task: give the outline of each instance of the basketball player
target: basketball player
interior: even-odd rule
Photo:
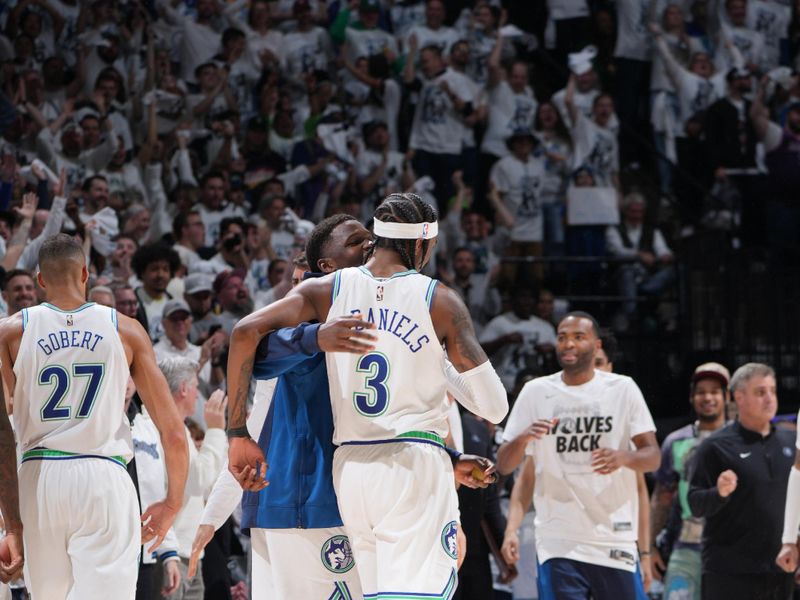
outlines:
[[[3,377],[14,394],[14,418],[22,452],[22,464],[19,470],[19,500],[26,556],[25,579],[34,600],[134,598],[141,544],[154,541],[149,551],[159,546],[181,505],[189,458],[182,424],[156,363],[149,338],[138,322],[119,314],[112,308],[85,302],[85,287],[88,275],[82,248],[72,237],[60,234],[45,241],[40,249],[38,282],[47,294],[48,302],[21,311],[0,323],[0,357]],[[161,434],[168,475],[167,498],[150,506],[140,518],[137,496],[125,466],[134,457],[129,424],[124,417],[125,392],[129,374]],[[0,488],[15,484],[4,466]]]
[[[498,452],[498,470],[507,474],[519,465],[525,454],[530,455],[535,467],[536,547],[540,567],[538,575],[539,599],[592,598],[596,600],[635,600],[637,596],[636,555],[636,473],[658,469],[660,459],[654,424],[640,391],[633,380],[627,377],[595,370],[595,355],[601,347],[596,320],[588,313],[572,312],[563,318],[557,327],[557,357],[563,371],[529,381],[520,392],[504,432],[504,442]]]
[[[505,416],[508,406],[504,388],[476,340],[469,313],[457,294],[418,273],[433,253],[438,226],[434,209],[412,194],[392,194],[375,210],[375,252],[364,267],[344,269],[320,279],[306,281],[286,298],[240,321],[233,332],[229,360],[230,469],[241,482],[243,475],[258,490],[267,471],[263,455],[245,428],[245,408],[255,349],[260,339],[274,329],[312,320],[322,321],[345,315],[359,315],[374,326],[376,349],[366,354],[330,353],[326,355],[334,422],[334,484],[341,516],[350,538],[365,597],[449,596],[456,585],[456,548],[457,498],[452,482],[453,470],[442,439],[447,431],[445,392],[449,387],[469,410],[497,424]],[[441,343],[446,345],[448,364]]]

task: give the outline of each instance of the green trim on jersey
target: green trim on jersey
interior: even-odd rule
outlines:
[[[418,270],[412,269],[392,274],[389,278],[380,278],[375,276],[364,266],[360,266],[359,269],[365,274],[371,278],[377,281],[384,281],[406,276],[411,275],[418,274]]]
[[[397,435],[395,439],[400,440],[412,440],[433,442],[437,445],[440,445],[443,449],[445,446],[445,442],[443,438],[435,433],[422,431],[410,431]]]
[[[63,310],[47,302],[44,302],[40,305],[60,313],[67,314],[74,314],[81,311],[85,310],[85,309],[96,305],[95,301],[86,303],[74,310]]]
[[[123,467],[127,467],[127,462],[123,456],[106,456],[86,454],[74,453],[63,451],[40,448],[26,451],[22,456],[22,461],[34,459],[58,459],[81,458],[101,458],[111,460],[118,463]]]

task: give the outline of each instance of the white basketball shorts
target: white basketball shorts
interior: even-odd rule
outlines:
[[[49,459],[42,455],[45,451],[32,451],[40,454],[40,458],[24,458],[19,473],[20,503],[25,549],[25,580],[34,600],[134,600],[141,541],[140,513],[135,487],[123,464],[112,459],[80,457],[54,453]]]
[[[402,441],[367,445],[344,445],[335,450],[333,468],[334,484],[343,521],[351,542],[361,580],[365,600],[403,599],[421,597],[446,600],[452,596],[457,584],[456,576],[458,507],[451,460],[442,448],[424,443]]]

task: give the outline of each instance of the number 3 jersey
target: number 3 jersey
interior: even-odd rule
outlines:
[[[129,375],[128,361],[118,332],[116,310],[90,302],[68,313],[44,302],[39,306],[23,309],[23,333],[14,367],[15,379],[13,419],[24,452],[39,448],[60,453],[114,457],[129,462],[133,456],[130,426],[124,412],[125,393]]]
[[[399,273],[385,279],[374,278],[365,267],[343,269],[335,274],[329,318],[358,314],[376,326],[371,332],[377,336],[374,350],[368,354],[326,353],[334,424],[334,443],[378,441],[422,433],[433,433],[444,438],[448,431],[443,349],[436,335],[430,315],[430,308],[436,288],[436,281],[413,270]]]

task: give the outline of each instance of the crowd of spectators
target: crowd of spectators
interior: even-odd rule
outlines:
[[[770,259],[796,261],[800,258],[800,80],[794,73],[800,47],[800,5],[789,0],[327,0],[11,0],[0,4],[0,261],[4,271],[1,312],[10,315],[45,298],[35,279],[37,251],[43,239],[63,230],[82,239],[90,268],[90,298],[139,320],[150,333],[158,358],[184,357],[198,364],[198,400],[190,418],[205,429],[204,401],[223,385],[228,335],[239,318],[284,296],[291,289],[294,266],[315,223],[334,213],[348,213],[368,224],[375,206],[390,192],[412,190],[438,208],[441,226],[437,250],[428,272],[463,294],[481,341],[511,394],[525,377],[554,371],[555,322],[567,309],[566,290],[601,291],[618,299],[602,306],[604,318],[620,333],[647,324],[668,332],[674,325],[675,258],[682,240],[705,230],[724,230],[735,245],[767,249]],[[595,258],[597,262],[561,260],[574,256]]]

